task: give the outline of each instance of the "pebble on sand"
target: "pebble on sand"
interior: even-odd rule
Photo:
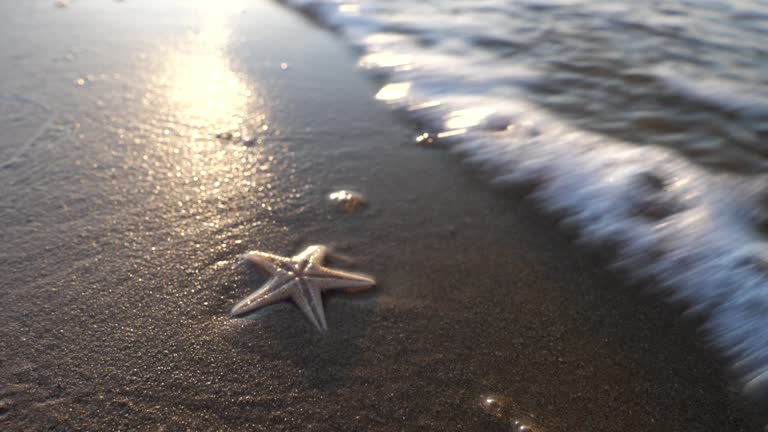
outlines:
[[[333,202],[337,209],[346,213],[352,213],[363,209],[367,204],[363,196],[359,193],[348,190],[340,190],[329,194],[328,199]]]
[[[480,407],[488,414],[500,421],[510,425],[513,432],[532,432],[532,428],[519,420],[513,418],[510,414],[509,400],[505,398],[494,395],[481,396]]]

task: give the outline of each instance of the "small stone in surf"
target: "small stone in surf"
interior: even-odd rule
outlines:
[[[508,402],[504,399],[500,398],[496,396],[486,396],[481,398],[481,406],[485,412],[497,418],[498,419],[502,419],[504,416],[504,411]]]
[[[254,137],[242,137],[242,141],[243,145],[248,146],[252,146],[259,143],[261,142],[256,138]]]
[[[642,217],[653,220],[661,220],[683,211],[686,210],[685,206],[680,202],[667,189],[667,181],[658,174],[650,172],[644,172],[636,175],[633,179],[633,193],[630,198],[632,215]]]
[[[420,144],[425,146],[429,146],[433,145],[436,141],[436,137],[433,135],[429,133],[426,132],[419,135],[416,138],[416,142]]]
[[[513,432],[532,432],[532,428],[519,420],[512,418],[509,405],[510,405],[509,401],[505,398],[493,395],[482,396],[480,405],[484,411],[492,416],[499,421],[503,422],[511,426]]]
[[[230,132],[224,132],[216,134],[216,138],[227,141],[231,141],[233,139],[234,135]]]
[[[329,194],[328,198],[336,207],[339,210],[346,213],[352,213],[363,209],[367,204],[363,196],[359,193],[347,190],[340,190]]]
[[[245,146],[253,146],[258,144],[262,144],[264,138],[249,135],[247,131],[241,131],[237,132],[225,132],[217,133],[215,136],[218,140],[241,144]]]

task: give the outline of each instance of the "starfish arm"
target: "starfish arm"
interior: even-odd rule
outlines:
[[[324,246],[320,245],[311,245],[303,251],[291,259],[295,262],[298,263],[305,261],[310,264],[320,265],[327,254],[328,248]]]
[[[289,298],[294,284],[298,284],[295,280],[285,284],[285,278],[276,277],[271,279],[259,289],[235,305],[229,314],[233,317],[240,317],[256,310],[260,308]]]
[[[322,303],[322,300],[318,296],[319,303],[313,299],[312,290],[310,289],[303,290],[293,293],[292,299],[314,326],[321,331],[327,330]]]
[[[310,300],[310,304],[315,312],[317,319],[321,326],[322,330],[327,330],[327,326],[323,302],[321,294],[321,289],[311,286],[307,285],[307,289],[309,296]]]
[[[375,285],[375,280],[368,275],[329,269],[321,267],[313,269],[312,273],[306,277],[309,283],[313,286],[323,290],[334,289],[342,289],[348,292],[355,292],[367,289]]]
[[[282,263],[289,262],[289,260],[279,256],[257,251],[252,251],[247,253],[243,257],[244,260],[264,269],[271,274],[276,274],[281,270],[276,263]]]

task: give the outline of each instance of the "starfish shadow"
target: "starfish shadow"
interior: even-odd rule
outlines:
[[[360,342],[367,332],[376,305],[371,292],[356,294],[325,293],[323,297],[329,330],[322,332],[318,331],[297,306],[290,302],[282,302],[260,310],[248,316],[245,324],[236,331],[232,339],[233,348],[250,357],[260,358],[266,354],[273,360],[289,362],[299,373],[310,387],[323,391],[330,391],[343,386],[351,378],[350,371],[354,369],[363,351]],[[262,277],[248,277],[250,287],[260,286],[267,278]],[[271,347],[272,352],[267,354],[264,350],[265,344]]]

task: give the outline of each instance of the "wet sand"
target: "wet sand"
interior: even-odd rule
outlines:
[[[333,36],[273,3],[228,3],[196,7],[188,3],[80,1],[58,9],[50,1],[0,5],[0,32],[7,43],[0,46],[0,157],[1,218],[0,285],[0,426],[4,430],[509,430],[515,418],[540,431],[760,431],[758,413],[728,389],[726,373],[690,323],[679,319],[679,311],[622,283],[574,245],[517,193],[492,190],[450,152],[415,145],[416,132],[371,98],[377,89],[355,69],[353,56]],[[313,243],[329,244],[337,253],[328,264],[375,275],[380,286],[366,294],[325,296],[329,332],[320,335],[292,304],[276,305],[247,320],[229,320],[229,308],[265,280],[260,274],[237,266],[237,255],[254,248],[288,256]],[[369,205],[361,211],[341,213],[326,198],[330,192],[347,188],[363,193]],[[483,409],[481,400],[492,394],[504,405]]]

